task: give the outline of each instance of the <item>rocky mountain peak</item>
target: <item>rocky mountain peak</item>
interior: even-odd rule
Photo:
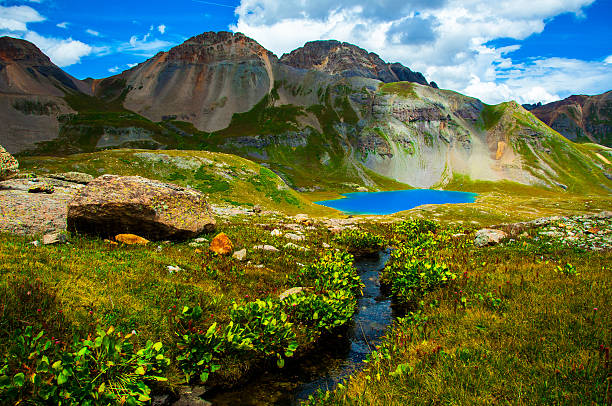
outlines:
[[[399,63],[390,64],[381,59],[378,55],[350,43],[333,40],[309,41],[302,47],[282,56],[280,62],[301,69],[311,69],[347,77],[358,76],[376,79],[386,82],[408,81],[426,85],[430,85],[421,73],[413,71]]]
[[[5,64],[8,63],[17,62],[21,64],[36,65],[40,66],[53,65],[50,59],[37,47],[33,44],[27,41],[15,38],[5,36],[0,38],[0,61]]]
[[[275,57],[272,53],[267,50],[254,40],[241,33],[235,33],[222,31],[220,32],[206,32],[191,38],[167,52],[167,59],[170,61],[178,61],[190,63],[198,63],[203,64],[218,61],[232,61],[265,57]]]

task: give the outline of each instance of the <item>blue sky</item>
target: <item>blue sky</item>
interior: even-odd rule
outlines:
[[[318,39],[336,39],[350,42],[377,53],[390,62],[398,61],[436,81],[441,87],[456,90],[491,103],[514,99],[520,102],[551,101],[577,93],[594,94],[612,89],[612,0],[426,0],[211,0],[144,1],[0,0],[0,34],[28,39],[36,44],[57,64],[78,78],[110,76],[205,31],[231,30],[244,32],[278,55],[300,46],[306,41]]]

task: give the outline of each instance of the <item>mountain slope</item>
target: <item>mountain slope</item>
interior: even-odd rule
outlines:
[[[329,53],[322,52],[318,42],[311,43],[280,60],[253,40],[238,33],[219,32],[202,34],[119,75],[89,82],[94,95],[67,91],[64,98],[76,113],[63,115],[58,139],[37,145],[35,153],[73,153],[120,147],[162,149],[205,149],[241,155],[270,168],[292,187],[300,191],[331,190],[351,191],[362,185],[372,190],[407,187],[442,187],[456,180],[510,181],[560,190],[589,191],[612,187],[605,175],[610,173],[609,165],[592,153],[566,140],[514,102],[489,107],[478,100],[454,92],[412,82],[387,82],[379,79],[394,69],[376,56],[349,44],[325,41]]]
[[[376,79],[386,83],[404,81],[414,82],[424,85],[430,85],[421,73],[413,71],[399,63],[390,64],[385,62],[377,55],[349,43],[332,40],[325,41],[312,41],[307,43],[302,47],[282,56],[280,62],[301,69],[312,69],[331,74],[349,77],[355,76]]]
[[[59,131],[60,124],[58,118],[61,115],[75,112],[63,99],[66,94],[77,93],[86,93],[90,91],[86,83],[73,78],[51,62],[36,46],[27,41],[8,37],[0,37],[0,120],[3,124],[1,143],[12,153],[20,151],[38,142],[50,140],[56,138]]]
[[[584,141],[593,142],[612,147],[612,90],[602,94],[593,96],[575,95],[562,100],[533,108],[531,112],[565,137],[573,141]]]

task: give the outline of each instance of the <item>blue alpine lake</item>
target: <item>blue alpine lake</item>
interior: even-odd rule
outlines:
[[[385,215],[407,210],[423,205],[432,204],[463,203],[474,203],[477,194],[465,192],[433,190],[425,189],[414,189],[408,190],[381,192],[365,192],[342,194],[346,198],[314,202],[317,204],[339,210],[349,214],[364,214]]]

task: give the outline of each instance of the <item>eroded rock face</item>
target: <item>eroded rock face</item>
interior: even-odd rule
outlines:
[[[0,181],[9,179],[14,176],[18,173],[19,164],[17,160],[0,145]]]
[[[593,96],[579,95],[573,95],[563,100],[543,105],[532,105],[531,112],[548,125],[570,140],[583,139],[587,138],[592,141],[607,146],[612,146],[612,91]]]
[[[205,231],[209,232],[214,230],[216,224],[209,206],[204,196],[197,191],[136,176],[123,177],[114,175],[103,175],[82,188],[68,204],[67,224],[70,231],[106,236],[114,236],[118,234],[136,234],[151,240],[172,240],[192,238]]]
[[[425,85],[430,85],[421,73],[412,71],[400,63],[388,64],[377,55],[349,43],[330,40],[327,41],[312,41],[307,43],[302,47],[282,56],[280,61],[290,66],[301,69],[311,69],[347,77],[355,76],[381,80],[386,83],[402,81],[414,82]]]

